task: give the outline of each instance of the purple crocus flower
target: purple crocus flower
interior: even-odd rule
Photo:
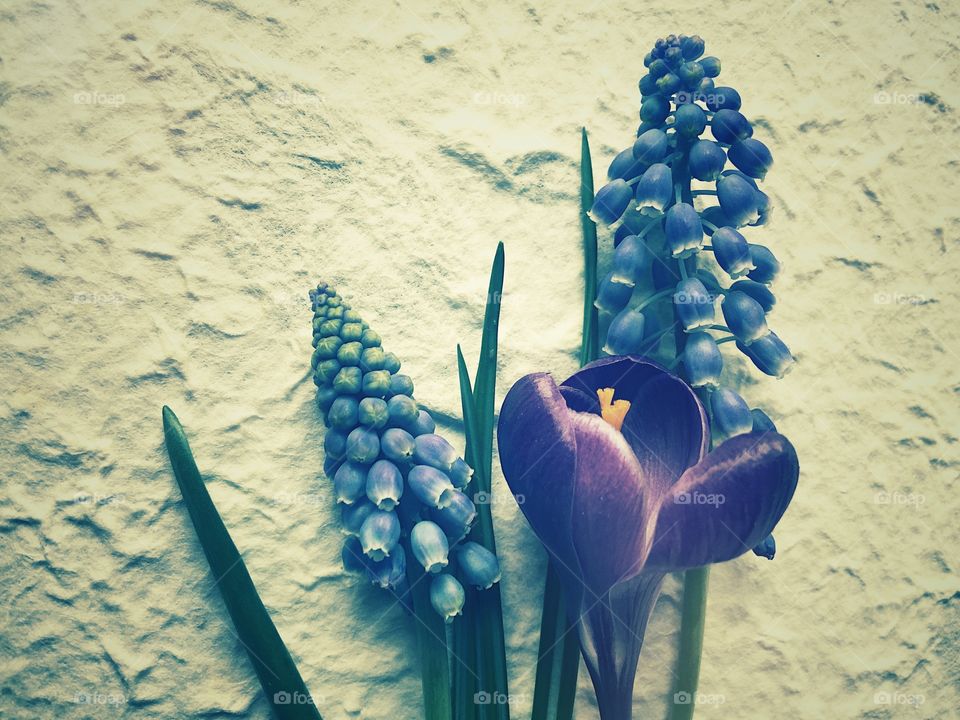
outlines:
[[[528,374],[514,385],[503,402],[498,425],[499,454],[505,478],[514,494],[525,499],[519,506],[561,573],[571,619],[577,621],[581,649],[592,678],[602,720],[628,720],[631,715],[633,683],[646,624],[666,573],[734,559],[767,539],[795,493],[799,470],[797,455],[788,440],[775,432],[751,432],[731,438],[709,453],[709,425],[703,405],[688,385],[656,364],[638,356],[614,356],[590,363],[558,387],[547,373]]]

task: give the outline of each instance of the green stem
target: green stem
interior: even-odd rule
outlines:
[[[677,698],[677,693],[686,693],[687,703],[673,702],[669,720],[691,720],[695,709],[695,700],[700,668],[706,608],[706,600],[709,572],[709,567],[688,570],[684,575],[684,588],[677,676],[673,697]],[[690,189],[690,180],[685,157],[677,171],[683,178],[686,195],[692,197]],[[678,335],[676,353],[679,358],[682,354],[685,338]],[[681,261],[679,270],[685,270]]]
[[[669,716],[670,720],[691,720],[694,714],[702,652],[709,573],[709,566],[685,571],[684,582],[679,656],[673,697],[674,701]],[[688,701],[683,703],[677,702],[678,696]]]
[[[417,563],[411,562],[407,566],[407,578],[411,588],[410,593],[414,610],[416,631],[421,663],[421,677],[425,720],[451,720],[450,674],[446,636],[446,626],[439,614],[432,607],[429,596],[430,579],[425,577],[422,569]]]
[[[672,295],[676,292],[675,288],[667,288],[647,298],[638,305],[635,309],[636,312],[640,312],[653,303],[664,298]]]

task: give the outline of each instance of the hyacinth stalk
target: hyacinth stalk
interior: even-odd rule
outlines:
[[[718,84],[720,60],[704,55],[705,43],[699,36],[670,36],[659,40],[643,60],[648,72],[639,81],[641,123],[634,143],[615,157],[608,170],[608,182],[597,194],[590,214],[595,221],[615,228],[614,268],[599,288],[596,305],[609,322],[604,348],[608,355],[640,354],[654,358],[675,369],[697,392],[709,412],[713,438],[731,438],[745,433],[777,430],[764,412],[750,407],[733,389],[720,386],[723,366],[722,344],[732,343],[764,374],[781,378],[795,362],[788,348],[766,323],[776,299],[768,287],[780,272],[780,264],[768,248],[749,241],[750,228],[767,224],[771,211],[770,198],[759,187],[774,159],[767,146],[753,137],[753,126],[741,112],[741,97],[734,88]],[[685,574],[679,667],[675,695],[686,700],[673,705],[671,718],[685,720],[693,716],[701,652],[709,568],[689,569]],[[773,559],[775,544],[771,535],[753,549],[756,554]]]
[[[317,390],[317,403],[326,423],[324,471],[333,484],[346,536],[342,553],[344,567],[393,594],[416,618],[421,652],[425,710],[427,720],[449,720],[451,712],[450,675],[446,638],[447,626],[457,621],[470,597],[482,599],[499,582],[499,563],[488,545],[467,542],[479,513],[469,494],[474,470],[436,430],[435,421],[413,399],[413,380],[400,372],[400,360],[392,353],[384,351],[380,336],[325,282],[309,292],[314,313],[312,371]]]

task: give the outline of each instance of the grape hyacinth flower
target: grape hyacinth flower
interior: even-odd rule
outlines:
[[[648,73],[639,80],[641,124],[631,147],[620,153],[646,166],[639,179],[621,175],[615,187],[606,186],[597,193],[597,203],[617,192],[621,199],[615,222],[620,222],[613,269],[601,285],[597,306],[610,314],[603,351],[609,355],[658,352],[661,343],[641,344],[660,303],[670,303],[677,328],[671,358],[664,349],[664,362],[674,362],[687,380],[707,396],[721,388],[722,343],[733,343],[762,373],[781,378],[795,362],[785,343],[768,327],[767,317],[777,301],[769,286],[781,271],[781,264],[767,247],[753,242],[752,228],[769,222],[771,199],[759,186],[773,164],[773,155],[763,141],[754,137],[754,127],[743,111],[743,101],[738,90],[719,81],[721,62],[715,57],[705,55],[705,41],[697,36],[671,36],[659,39],[643,60]],[[632,268],[618,250],[631,237],[645,249],[644,265]],[[626,192],[622,184],[636,182],[634,210],[622,205]],[[651,268],[653,281],[652,308],[645,297]],[[724,325],[716,323],[714,299],[719,298]],[[593,217],[610,225],[609,214],[594,210]],[[642,315],[635,311],[639,302],[646,308]],[[630,282],[629,289],[613,282]]]
[[[498,424],[498,445],[504,475],[530,525],[551,556],[561,577],[571,622],[577,622],[581,650],[595,687],[601,720],[630,720],[633,684],[646,624],[667,573],[730,560],[766,543],[793,496],[800,471],[796,454],[788,439],[771,431],[737,433],[708,453],[710,431],[705,408],[690,386],[655,363],[636,356],[616,356],[591,362],[558,387],[547,373],[529,375],[516,382],[503,401]]]
[[[345,569],[361,573],[373,583],[389,590],[406,603],[408,557],[431,575],[430,598],[432,606],[448,623],[459,614],[465,599],[463,583],[488,587],[500,579],[496,557],[480,545],[485,555],[471,550],[468,559],[479,555],[480,560],[460,561],[452,572],[447,558],[452,548],[464,552],[458,544],[468,535],[476,517],[476,509],[465,493],[473,472],[448,441],[436,433],[436,423],[413,399],[413,381],[400,372],[400,359],[383,349],[380,336],[328,285],[323,283],[309,293],[314,313],[312,366],[318,404],[326,423],[324,471],[332,481],[346,538],[341,552]]]

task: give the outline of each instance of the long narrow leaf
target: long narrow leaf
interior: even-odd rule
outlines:
[[[492,469],[493,425],[498,351],[498,339],[500,311],[503,288],[505,257],[504,245],[500,241],[496,251],[489,280],[480,351],[474,395],[477,412],[479,447],[484,471],[481,477],[485,484],[480,490],[489,494]]]
[[[478,636],[480,632],[478,608],[479,593],[467,587],[467,596],[461,618],[453,623],[453,650],[455,657],[452,688],[455,720],[475,720],[480,717],[483,707],[478,705],[475,700],[476,694],[481,688],[480,682],[481,664],[479,657]],[[476,468],[481,455],[479,447],[479,434],[476,428],[476,410],[473,390],[460,345],[457,345],[457,354],[459,381],[466,442],[465,459],[468,464]],[[467,491],[469,495],[476,497],[478,480],[477,473],[477,469]]]
[[[594,304],[597,288],[597,258],[598,254],[596,225],[588,215],[594,200],[593,170],[587,133],[584,127],[582,131],[581,145],[580,208],[585,263],[584,272],[584,306],[583,329],[580,358],[581,367],[597,357],[599,352],[598,327],[598,311]]]
[[[165,442],[173,470],[201,545],[240,640],[247,652],[275,717],[281,720],[320,720],[320,716],[291,656],[263,604],[241,557],[214,505],[200,475],[183,428],[173,411],[165,405],[162,412]]]
[[[473,491],[489,498],[491,490],[494,416],[500,306],[503,289],[505,257],[504,247],[502,241],[497,248],[491,270],[484,319],[480,355],[474,388],[470,393],[470,379],[461,352],[458,347],[458,366],[460,370],[462,403],[467,406],[467,398],[472,400],[473,410],[464,413],[469,452],[476,459]],[[497,583],[491,588],[478,593],[473,628],[477,649],[478,664],[480,671],[480,689],[488,693],[492,702],[477,707],[477,714],[484,719],[509,720],[508,685],[500,587]],[[478,503],[478,522],[471,534],[471,538],[495,553],[496,548],[490,503]]]

